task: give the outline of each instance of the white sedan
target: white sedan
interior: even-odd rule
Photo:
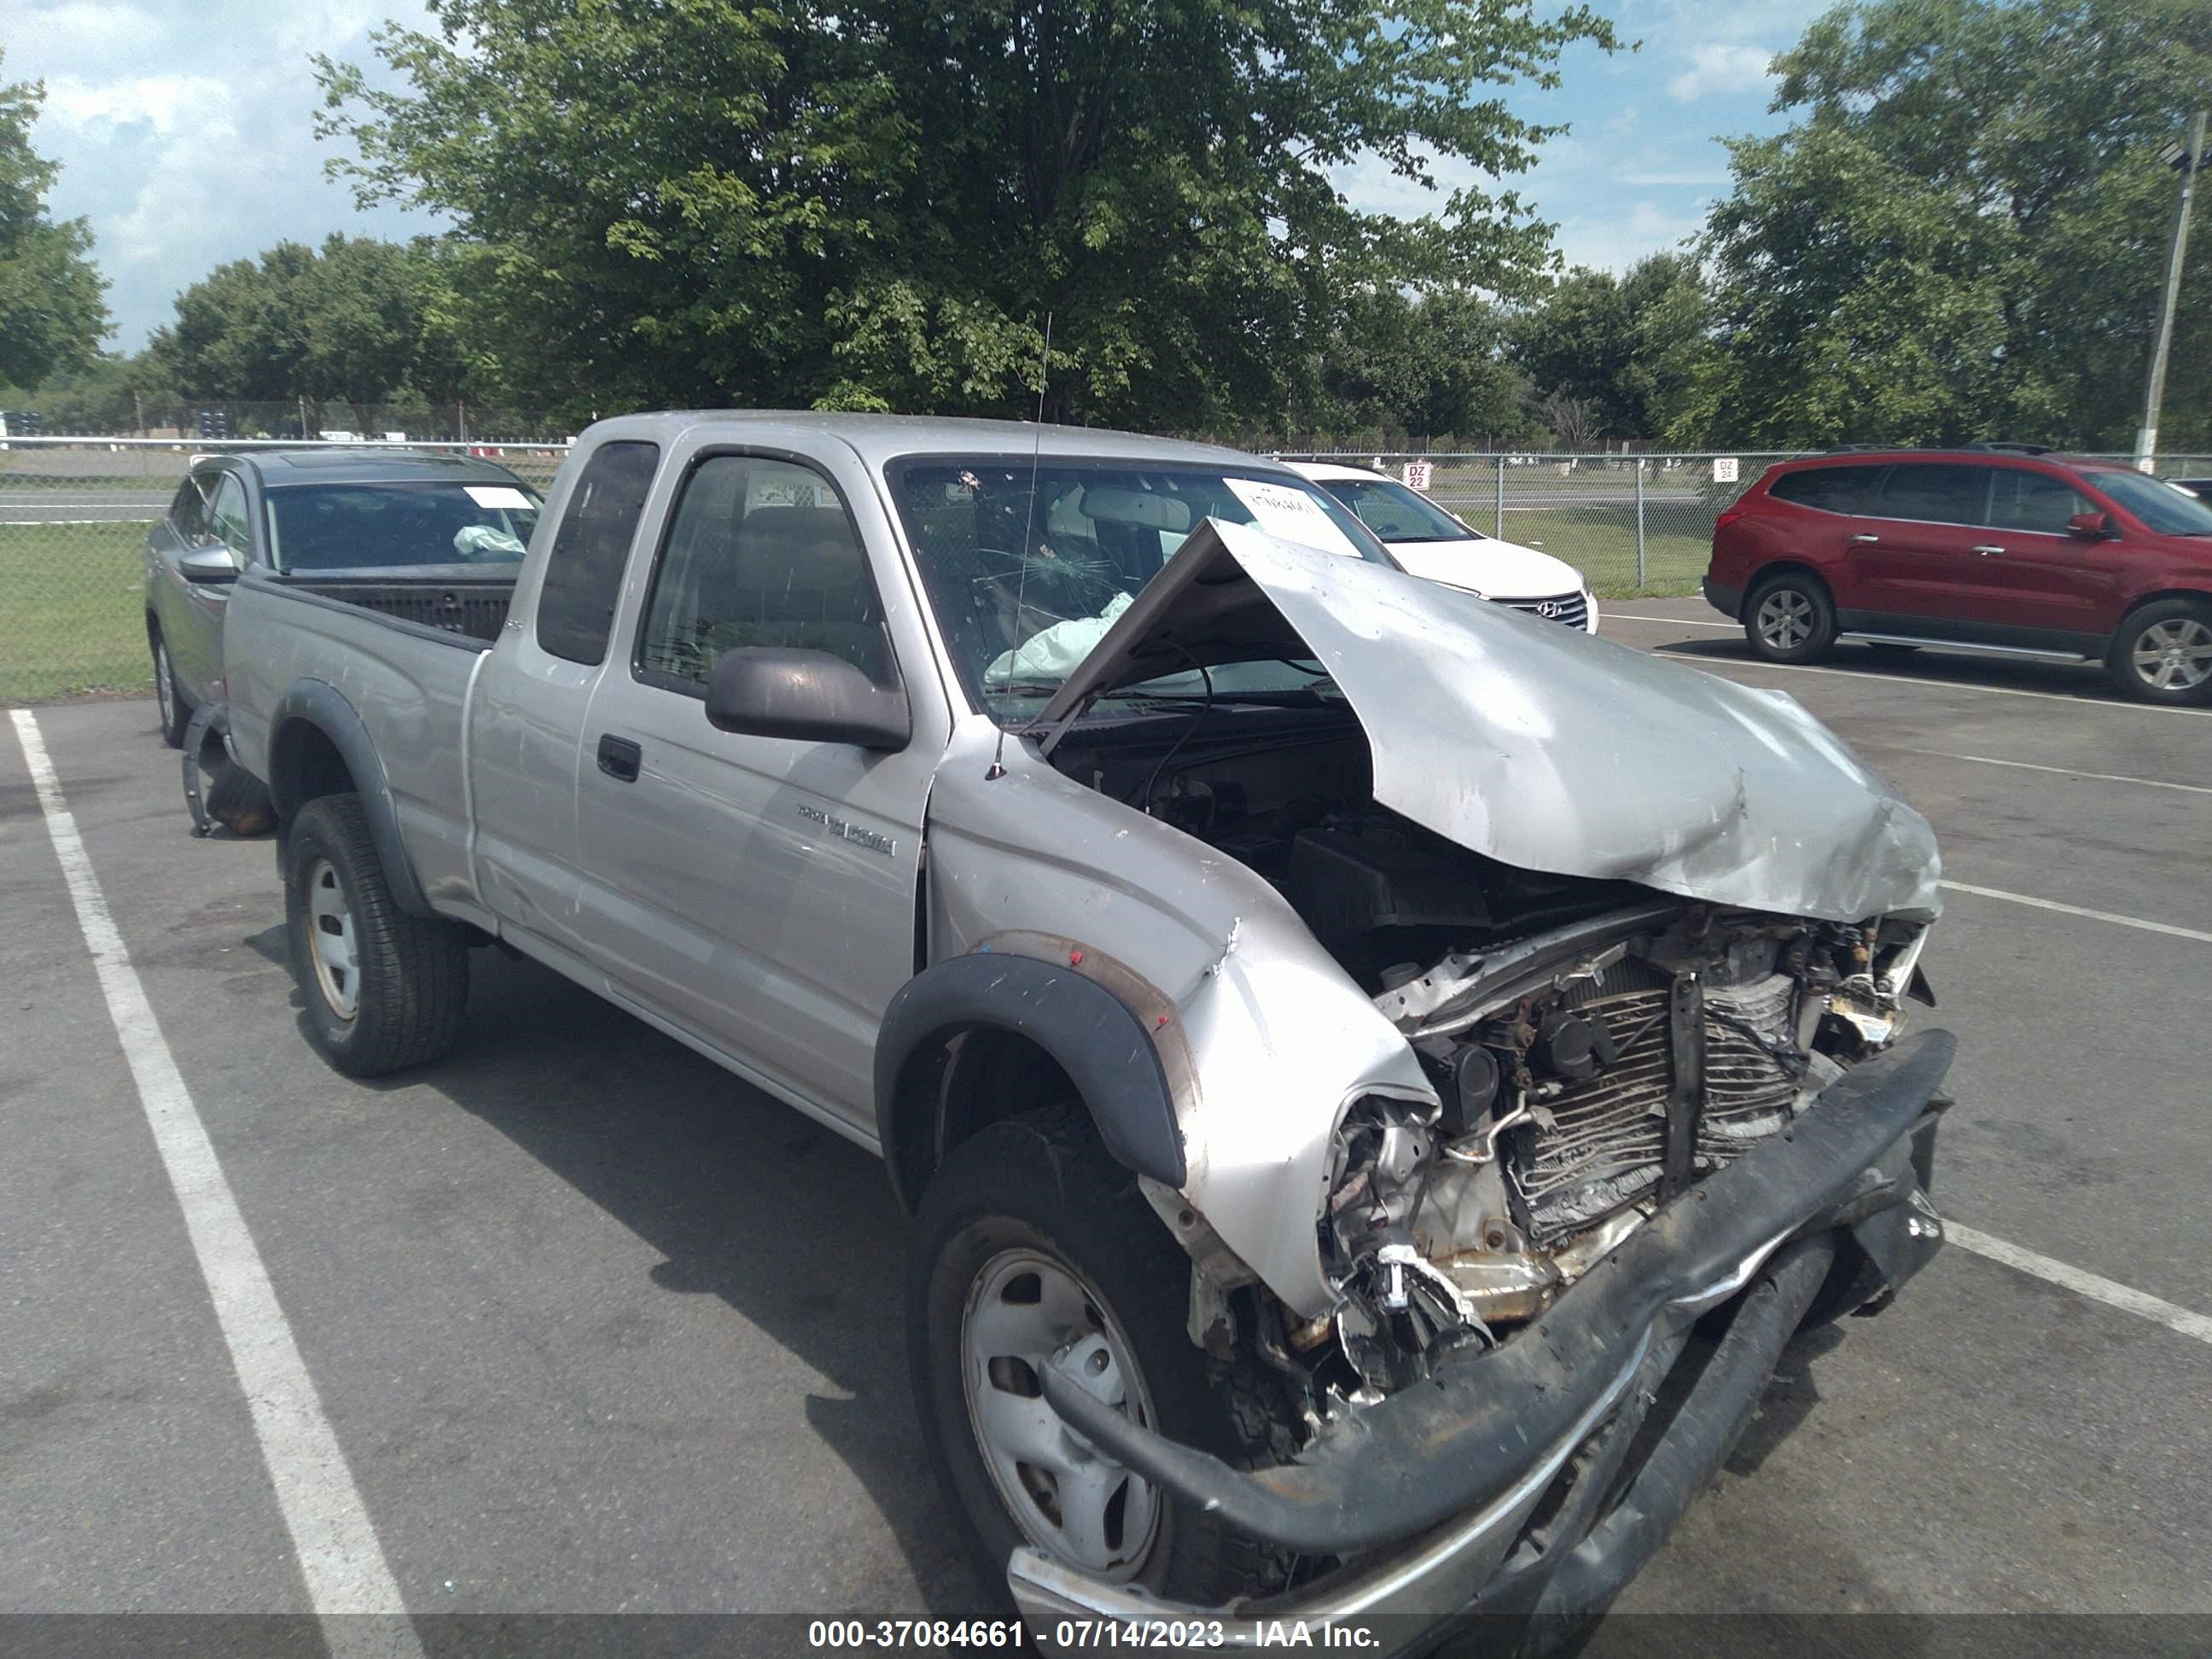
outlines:
[[[1343,503],[1385,543],[1393,556],[1407,572],[1534,614],[1597,632],[1599,609],[1583,577],[1573,567],[1547,553],[1496,538],[1475,529],[1402,483],[1370,470],[1332,464],[1293,462],[1287,464]]]

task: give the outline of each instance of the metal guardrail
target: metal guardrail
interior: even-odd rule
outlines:
[[[0,438],[0,702],[31,702],[81,694],[149,692],[152,668],[144,619],[143,542],[149,526],[163,514],[197,455],[303,446],[279,441],[38,438]],[[567,453],[562,445],[436,444],[356,444],[306,447],[353,449],[400,448],[477,454],[499,462],[543,489]]]
[[[83,693],[149,691],[152,684],[143,601],[143,539],[148,526],[162,514],[196,454],[301,446],[282,441],[13,437],[0,439],[0,702],[35,701]],[[1714,520],[1770,464],[1805,452],[1754,451],[1611,453],[1333,452],[1282,451],[1281,459],[1337,461],[1404,477],[1407,463],[1425,464],[1426,493],[1477,528],[1559,556],[1583,573],[1601,596],[1692,592],[1706,567]],[[343,448],[399,447],[480,455],[500,462],[543,488],[567,453],[563,443],[384,443],[362,440]],[[2166,476],[2212,476],[2212,455],[2168,455],[2158,469]]]

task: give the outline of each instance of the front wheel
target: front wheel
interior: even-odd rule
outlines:
[[[2121,689],[2140,700],[2170,705],[2190,705],[2212,702],[2212,605],[2203,601],[2177,599],[2146,605],[2126,618],[2115,637],[2107,666]]]
[[[1207,1605],[1282,1587],[1283,1562],[1077,1439],[1042,1398],[1039,1374],[1056,1367],[1127,1417],[1243,1466],[1250,1464],[1227,1386],[1217,1388],[1186,1328],[1191,1264],[1138,1191],[1133,1176],[1106,1155],[1081,1108],[1059,1106],[994,1124],[957,1148],[932,1181],[921,1202],[906,1291],[910,1366],[925,1443],[979,1564],[1000,1585],[1012,1550],[1024,1544],[1089,1576]]]
[[[434,1058],[449,1049],[457,1036],[469,988],[466,936],[450,922],[405,914],[392,898],[359,796],[344,793],[313,799],[291,820],[282,844],[292,969],[301,994],[308,1032],[316,1047],[337,1070],[355,1077],[375,1077]]]
[[[1755,586],[1746,604],[1744,613],[1747,636],[1754,653],[1767,660],[1788,664],[1808,662],[1824,655],[1836,638],[1837,621],[1833,603],[1824,583],[1804,573],[1788,571],[1769,578]]]

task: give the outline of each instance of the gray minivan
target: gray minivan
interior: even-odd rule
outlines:
[[[222,696],[223,620],[232,585],[246,567],[259,563],[276,572],[405,568],[419,571],[519,563],[535,522],[540,497],[508,469],[485,459],[401,449],[335,445],[196,456],[164,515],[149,531],[144,544],[145,619],[164,739],[179,747],[196,705]]]

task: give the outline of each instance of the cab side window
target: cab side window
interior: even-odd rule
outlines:
[[[603,663],[631,544],[658,465],[659,446],[649,442],[617,441],[601,445],[586,463],[574,487],[546,562],[536,612],[536,634],[539,646],[551,654],[588,666]]]
[[[723,651],[743,647],[772,647],[824,651],[852,663],[879,685],[895,683],[882,611],[859,536],[834,485],[805,465],[764,457],[716,454],[699,463],[684,483],[657,569],[635,658],[638,678],[666,689],[702,695],[716,659]]]
[[[2046,473],[2020,468],[2003,468],[1996,471],[1988,523],[1992,526],[2055,534],[2065,534],[2070,517],[2094,510],[2087,501],[2060,478]]]

